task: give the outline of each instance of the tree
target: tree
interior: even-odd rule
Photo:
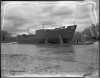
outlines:
[[[11,37],[10,33],[6,32],[8,31],[1,30],[1,41],[5,41],[6,40],[10,37]]]
[[[85,29],[82,33],[85,38],[87,40],[98,40],[99,38],[99,24],[96,25],[96,27],[93,23],[91,26]],[[84,36],[84,35],[85,35],[86,36]]]

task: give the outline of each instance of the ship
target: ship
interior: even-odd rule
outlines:
[[[66,29],[65,26],[59,28],[51,29],[44,29],[38,30],[36,31],[36,35],[37,41],[38,39],[40,43],[59,43],[64,44],[62,43],[67,43],[72,40],[76,27],[76,25],[72,25],[74,26],[68,26]]]
[[[24,38],[20,37],[22,38],[18,39],[18,42],[21,43],[37,43],[50,44],[48,43],[55,44],[63,44],[71,42],[76,29],[77,25],[73,25],[69,26],[66,27],[64,26],[58,28],[50,29],[40,29],[36,30],[35,36],[34,34],[32,37],[32,35],[29,37],[30,36],[26,37],[24,35]]]

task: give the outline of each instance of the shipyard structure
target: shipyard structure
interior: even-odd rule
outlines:
[[[47,44],[50,43],[54,44],[59,43],[57,44],[61,43],[59,44],[69,43],[72,39],[76,29],[77,25],[73,25],[71,26],[67,26],[67,28],[65,28],[65,26],[53,29],[42,29],[36,30],[36,34],[35,35],[20,37],[18,37],[17,40],[18,43],[43,43]]]

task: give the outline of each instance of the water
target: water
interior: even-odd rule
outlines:
[[[94,71],[98,69],[98,44],[86,45],[68,45],[64,46],[56,45],[38,45],[20,44],[11,44],[3,43],[1,46],[1,63],[2,75],[11,74],[11,75],[27,73],[36,74],[50,74],[73,73],[84,73]]]

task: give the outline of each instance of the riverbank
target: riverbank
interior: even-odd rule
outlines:
[[[42,43],[25,43],[13,42],[0,42],[2,43],[15,44],[32,44],[35,45],[33,44],[38,45],[57,45],[55,46],[59,45],[57,46],[61,45],[65,46],[63,45],[90,45],[95,43],[99,44],[99,41],[85,41],[83,42],[77,42],[79,43],[73,42],[61,44],[56,44],[46,43],[48,44]]]

